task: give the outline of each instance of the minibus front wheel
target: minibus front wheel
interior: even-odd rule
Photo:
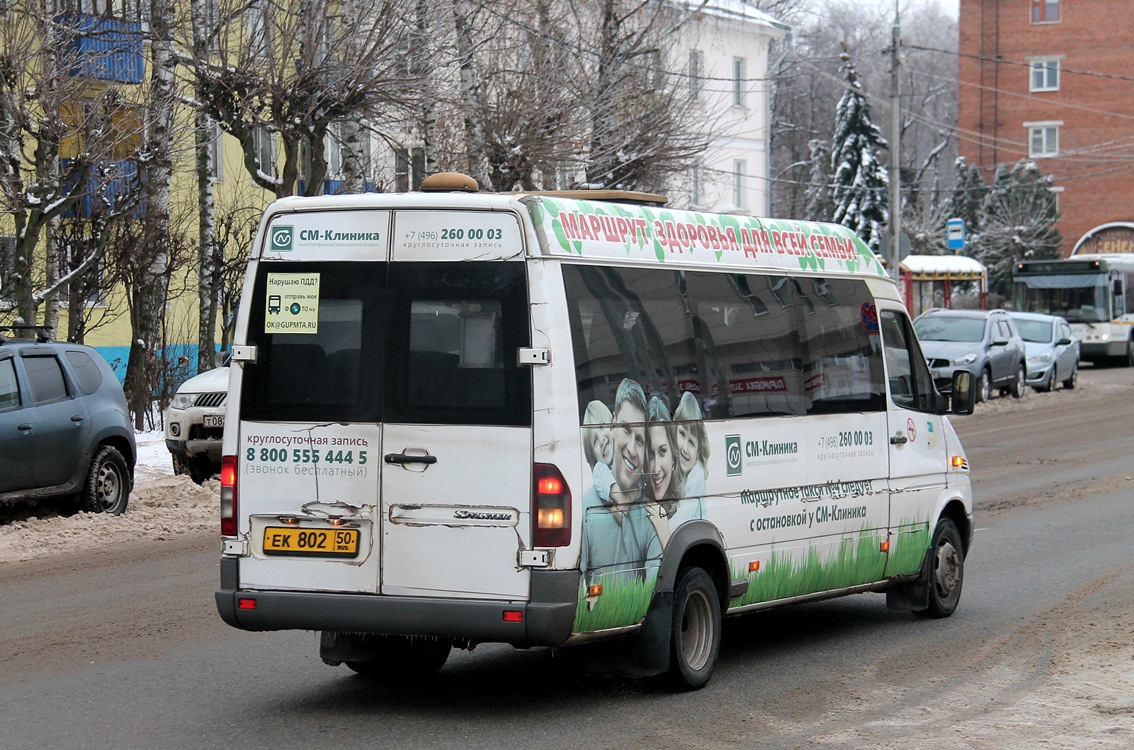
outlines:
[[[964,570],[964,551],[959,533],[954,522],[948,518],[941,518],[936,526],[928,562],[928,607],[919,613],[928,617],[941,618],[950,616],[957,609],[962,589]]]

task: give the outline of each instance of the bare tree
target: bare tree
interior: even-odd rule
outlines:
[[[616,0],[594,0],[580,4],[596,19],[597,37],[582,37],[586,74],[584,99],[589,107],[589,145],[587,153],[586,180],[591,187],[650,190],[661,190],[670,176],[684,172],[707,147],[708,140],[695,123],[699,110],[682,87],[671,86],[665,66],[665,56],[685,18],[683,10],[663,3]]]
[[[14,239],[0,276],[3,282],[0,295],[14,300],[17,318],[29,323],[38,323],[42,301],[57,299],[57,294],[97,262],[97,257],[59,259],[61,244],[46,237],[53,223],[70,212],[89,210],[89,202],[107,199],[109,193],[129,182],[112,161],[116,150],[131,139],[129,118],[122,117],[124,107],[119,88],[111,83],[92,87],[76,40],[91,33],[70,16],[55,14],[53,4],[44,0],[18,0],[8,4],[7,16],[0,28],[0,158],[3,162],[0,190],[3,212],[11,217]],[[108,219],[130,210],[130,200],[109,198]],[[44,316],[51,325],[58,315],[53,304]]]
[[[254,183],[278,196],[321,193],[328,171],[325,149],[333,124],[367,119],[373,124],[392,119],[413,102],[414,89],[398,59],[413,10],[408,0],[381,0],[374,5],[350,0],[216,0],[217,16],[184,47],[193,51],[189,63],[201,109],[242,145],[244,166]],[[190,0],[198,23],[206,18],[201,7],[207,0]],[[281,152],[277,156],[268,144],[277,141]]]

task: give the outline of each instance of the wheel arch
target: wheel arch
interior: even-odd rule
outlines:
[[[659,567],[653,596],[645,617],[635,637],[633,650],[634,668],[632,674],[639,676],[659,674],[670,669],[670,634],[674,602],[674,588],[679,570],[684,566],[694,565],[703,568],[714,582],[723,616],[730,600],[730,578],[724,539],[715,525],[703,520],[692,520],[675,530],[665,546]]]
[[[664,550],[658,574],[656,591],[673,592],[678,572],[683,566],[696,566],[706,570],[716,585],[723,610],[727,608],[730,577],[724,540],[716,526],[704,520],[695,520],[683,524],[673,533]]]
[[[963,550],[966,557],[971,546],[973,534],[972,519],[970,514],[960,499],[954,498],[946,502],[937,519],[946,518],[952,520],[962,538]]]

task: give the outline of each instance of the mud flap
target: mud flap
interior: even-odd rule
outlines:
[[[920,573],[917,578],[911,581],[894,586],[886,590],[886,603],[888,609],[916,611],[923,611],[929,607],[929,584],[932,561],[932,549],[926,551],[925,559]]]
[[[633,637],[633,663],[628,667],[633,677],[643,677],[665,673],[670,667],[670,639],[672,623],[674,595],[673,591],[656,591],[640,629]]]

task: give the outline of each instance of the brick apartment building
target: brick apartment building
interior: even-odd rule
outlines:
[[[1080,239],[1091,232],[1092,244],[1103,243],[1110,249],[1134,250],[1134,24],[1131,0],[959,0],[959,153],[983,168],[988,182],[997,164],[1012,164],[1022,158],[1034,158],[1043,173],[1053,176],[1061,217],[1057,226],[1063,238],[1062,255],[1069,255]],[[1099,229],[1116,222],[1129,224]]]

